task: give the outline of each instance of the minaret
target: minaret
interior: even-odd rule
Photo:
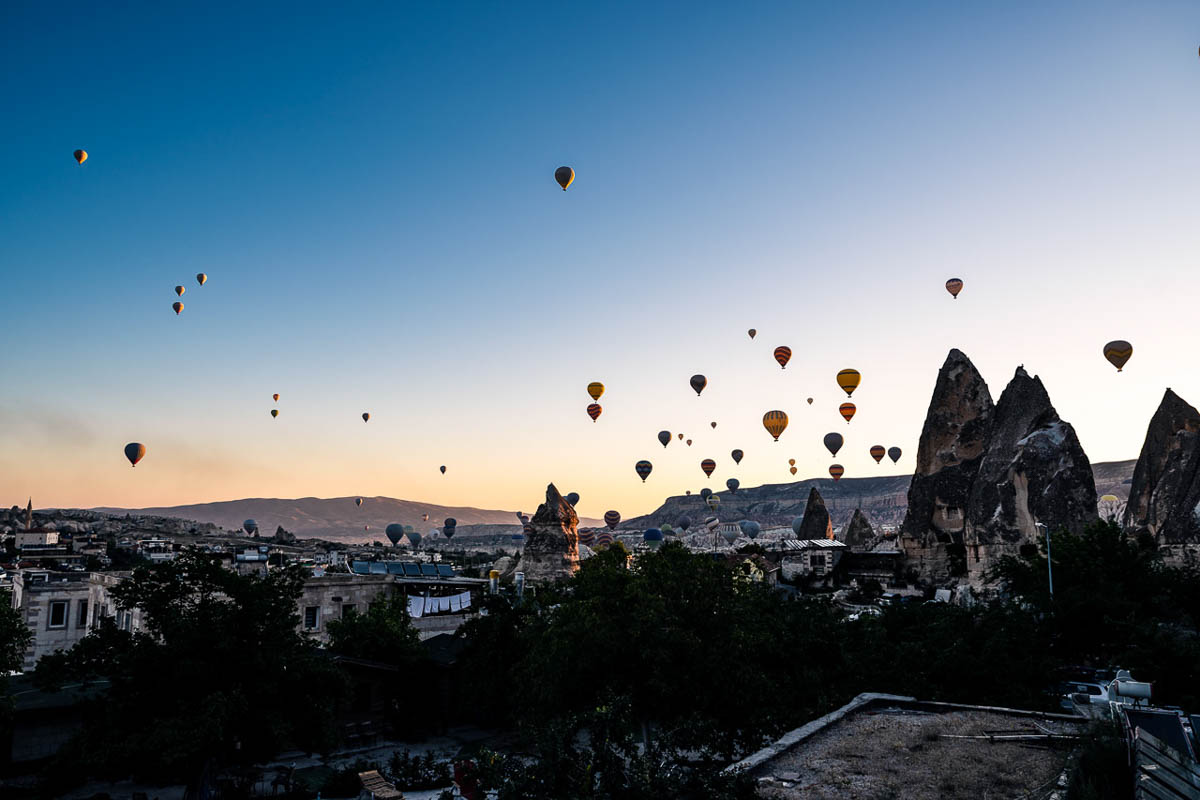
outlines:
[[[32,505],[32,501],[30,496],[27,507],[26,522],[26,530],[30,532],[33,528]]]

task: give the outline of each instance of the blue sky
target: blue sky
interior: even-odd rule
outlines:
[[[1019,362],[1040,376],[1094,461],[1133,457],[1165,386],[1200,404],[1195,355],[1196,264],[1200,250],[1200,6],[1192,2],[962,3],[684,4],[128,4],[119,10],[8,3],[0,12],[0,78],[8,123],[0,127],[0,269],[7,299],[1,361],[11,388],[0,402],[0,485],[41,505],[158,505],[240,497],[365,494],[495,507],[531,508],[548,480],[583,494],[582,514],[647,512],[669,494],[704,486],[699,459],[717,458],[712,487],[735,475],[746,485],[786,480],[786,458],[797,458],[801,477],[826,474],[823,432],[844,432],[846,475],[883,474],[865,452],[872,443],[903,446],[909,471],[934,377],[950,346],[971,355],[997,395]],[[836,370],[860,368],[859,415],[849,427],[837,415]],[[1130,339],[1136,354],[1120,376],[1099,357],[1104,341]],[[777,446],[760,427],[763,411],[783,408],[794,422]],[[598,424],[584,415],[589,380],[609,385]],[[653,436],[662,428],[689,433],[696,444],[662,450]],[[121,447],[142,440],[150,452],[136,471],[122,465]],[[576,183],[564,195],[551,178],[561,163],[575,167]],[[693,372],[707,373],[711,386],[699,401],[686,385]],[[785,373],[770,358],[779,343],[797,353]],[[646,486],[632,472],[640,457],[657,464]],[[967,281],[957,302],[941,286],[952,275]],[[188,287],[180,317],[170,311],[176,283]],[[734,446],[748,454],[736,471],[727,456]],[[78,147],[91,155],[81,168],[69,156]],[[267,416],[279,391],[280,419]]]

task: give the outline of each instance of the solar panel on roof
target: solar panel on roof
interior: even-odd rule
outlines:
[[[359,574],[367,574],[369,571],[369,563],[364,561],[354,561],[352,564],[352,572]]]
[[[409,577],[420,577],[421,573],[421,568],[419,563],[407,562],[404,565],[404,574]]]
[[[404,565],[400,562],[387,562],[387,573],[395,575],[404,575]]]
[[[386,574],[387,570],[387,564],[380,562],[371,562],[369,565],[369,570],[370,574]]]
[[[433,564],[421,564],[421,574],[425,577],[438,577],[437,565]]]
[[[453,566],[446,564],[438,564],[438,572],[440,577],[453,577],[454,575]]]

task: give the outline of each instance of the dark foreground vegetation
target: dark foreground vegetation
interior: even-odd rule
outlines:
[[[482,751],[469,754],[481,786],[500,788],[500,798],[717,798],[754,796],[748,781],[720,776],[721,767],[780,733],[836,707],[863,691],[891,692],[931,699],[1053,710],[1055,678],[1066,668],[1120,666],[1155,684],[1155,702],[1200,710],[1200,574],[1165,566],[1153,548],[1127,539],[1113,524],[1099,524],[1078,535],[1061,532],[1053,538],[1055,595],[1047,593],[1044,551],[1004,561],[996,574],[1003,598],[967,609],[934,603],[897,606],[850,623],[825,599],[791,599],[711,559],[670,543],[628,565],[619,546],[587,560],[570,584],[522,598],[491,597],[484,615],[463,628],[450,697],[452,721],[517,732],[522,745],[504,754]],[[325,753],[338,745],[337,713],[351,701],[351,679],[331,652],[398,667],[397,700],[410,695],[430,666],[400,603],[383,603],[332,628],[332,648],[319,650],[296,630],[294,615],[303,575],[284,569],[262,578],[238,577],[196,556],[137,572],[119,591],[123,604],[142,607],[150,629],[141,635],[104,627],[69,652],[42,659],[36,675],[43,686],[106,676],[112,688],[89,708],[85,730],[45,771],[47,795],[91,775],[185,783],[206,768],[262,762],[287,747]],[[393,770],[416,770],[408,760]]]

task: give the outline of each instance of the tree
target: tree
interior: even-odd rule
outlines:
[[[42,658],[37,668],[44,684],[63,679],[103,675],[111,680],[110,690],[88,718],[81,734],[62,752],[51,774],[60,779],[77,771],[114,777],[132,774],[143,778],[176,780],[196,774],[211,758],[219,764],[248,764],[271,757],[286,745],[313,751],[327,751],[335,742],[333,711],[343,686],[341,675],[325,654],[298,632],[296,605],[306,574],[300,569],[280,569],[261,576],[239,576],[199,553],[186,552],[171,562],[139,569],[112,591],[121,609],[141,608],[145,631],[131,634],[106,624],[70,650]]]
[[[391,595],[371,603],[365,613],[354,613],[328,623],[327,630],[330,640],[329,649],[341,655],[383,662],[396,666],[411,665],[424,658],[424,652],[421,648],[418,633],[411,623],[405,598],[400,595]]]
[[[24,658],[24,654],[32,641],[33,634],[21,616],[19,610],[11,607],[6,594],[0,594],[0,680],[8,673],[17,671],[21,668]]]

